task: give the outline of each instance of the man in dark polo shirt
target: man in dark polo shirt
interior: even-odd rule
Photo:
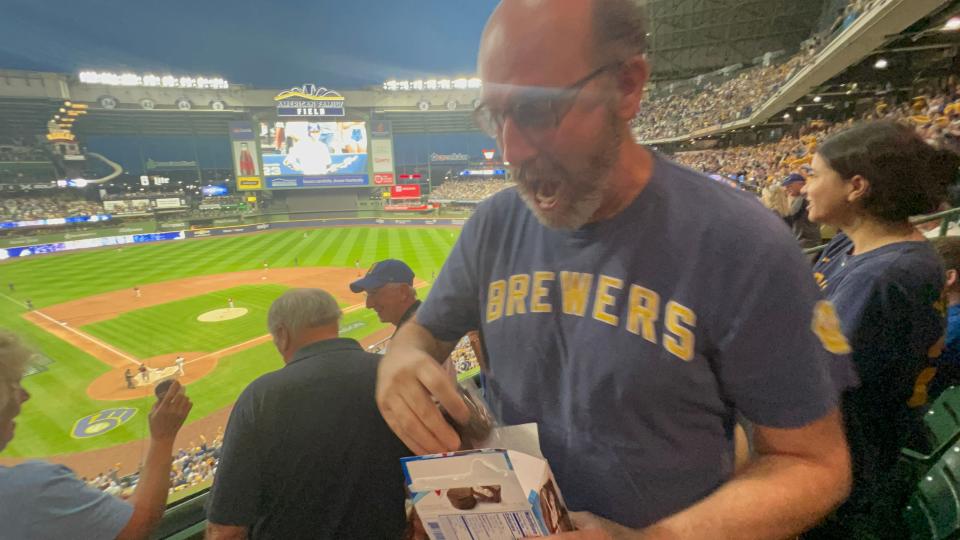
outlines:
[[[376,310],[381,322],[392,324],[397,329],[415,314],[421,303],[416,297],[416,291],[413,286],[414,273],[410,267],[402,261],[394,259],[388,259],[374,264],[368,271],[366,275],[350,284],[351,291],[355,293],[366,292],[366,308]]]
[[[207,539],[254,538],[369,539],[398,538],[404,529],[404,488],[399,459],[410,453],[383,421],[373,399],[378,356],[365,352],[355,340],[338,338],[340,310],[333,296],[319,289],[291,289],[278,298],[269,309],[268,324],[275,345],[286,365],[282,369],[261,376],[244,390],[233,408],[225,435],[223,453],[212,490],[208,516]]]

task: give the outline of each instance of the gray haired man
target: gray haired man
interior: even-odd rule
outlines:
[[[233,408],[225,435],[222,456],[213,487],[208,516],[207,539],[254,538],[399,538],[405,525],[404,490],[399,460],[410,453],[380,417],[373,396],[379,356],[365,352],[355,340],[338,337],[341,312],[334,297],[319,289],[290,289],[273,302],[268,314],[268,327],[285,365],[282,369],[260,376],[243,391]]]

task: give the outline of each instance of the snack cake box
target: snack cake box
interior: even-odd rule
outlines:
[[[572,530],[568,513],[548,464],[544,459],[514,450],[496,449],[482,449],[407,458],[401,460],[409,496],[431,540],[495,540],[542,536]]]

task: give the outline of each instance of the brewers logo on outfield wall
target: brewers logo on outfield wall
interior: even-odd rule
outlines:
[[[129,421],[137,412],[137,408],[114,408],[101,411],[97,413],[81,418],[75,423],[71,433],[72,438],[89,438],[101,435],[110,431]]]

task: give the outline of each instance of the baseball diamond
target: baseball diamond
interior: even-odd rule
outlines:
[[[378,321],[376,314],[363,308],[363,295],[351,293],[347,284],[356,277],[355,261],[364,268],[383,258],[398,258],[407,261],[417,274],[421,297],[425,297],[429,284],[421,278],[436,274],[458,235],[439,228],[335,227],[326,229],[294,230],[208,238],[17,259],[0,263],[0,279],[17,284],[15,291],[4,291],[0,300],[0,325],[22,334],[39,352],[44,365],[25,378],[24,385],[34,398],[18,418],[18,436],[0,459],[4,465],[38,457],[63,463],[88,476],[121,463],[123,473],[135,471],[148,431],[147,421],[156,382],[175,377],[187,385],[194,407],[176,444],[184,446],[202,435],[211,440],[223,425],[239,392],[256,376],[283,366],[266,330],[266,313],[273,299],[290,287],[320,287],[334,294],[344,311],[342,334],[370,345],[388,336],[392,330]],[[269,262],[270,272],[263,275],[263,261]],[[179,374],[177,358],[182,356],[183,374]],[[25,299],[29,298],[35,309],[27,310]]]

